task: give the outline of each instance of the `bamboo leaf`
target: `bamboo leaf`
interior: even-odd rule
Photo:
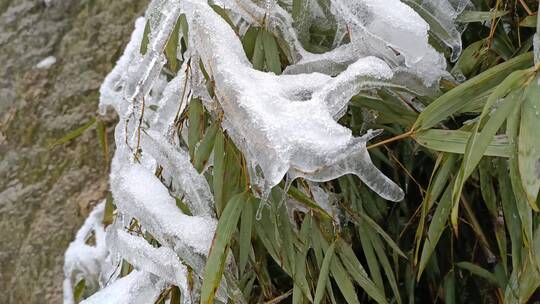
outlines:
[[[262,30],[262,38],[264,50],[266,64],[267,70],[276,74],[277,75],[281,74],[282,71],[281,66],[278,47],[273,35],[269,32],[265,30]]]
[[[526,16],[523,20],[520,21],[519,26],[524,27],[531,27],[533,28],[537,26],[537,15]]]
[[[257,36],[255,42],[253,54],[251,61],[253,65],[253,68],[259,70],[264,70],[265,52],[263,43],[264,35],[264,30],[259,28]]]
[[[145,55],[147,51],[149,42],[149,35],[151,30],[150,23],[148,20],[145,25],[144,31],[143,34],[143,39],[141,43],[140,52],[143,55]]]
[[[464,154],[466,149],[467,140],[471,137],[471,132],[456,130],[450,130],[430,129],[428,130],[422,131],[415,133],[412,137],[421,145],[425,147],[436,151],[453,153]],[[485,150],[484,156],[511,157],[513,150],[513,146],[509,141],[506,135],[495,135]]]
[[[453,89],[438,98],[427,107],[419,116],[415,124],[414,129],[421,130],[429,129],[441,122],[447,119],[452,115],[467,105],[470,100],[483,93],[497,86],[509,75],[515,71],[527,68],[533,65],[533,54],[530,52],[516,57],[506,62],[500,64],[484,72]]]
[[[490,21],[488,20],[499,18],[508,14],[510,12],[508,11],[498,11],[494,12],[488,11],[468,11],[466,10],[461,13],[456,19],[457,22],[467,23],[474,22],[479,22]]]
[[[329,275],[331,262],[334,256],[335,245],[335,241],[331,243],[331,244],[325,253],[318,279],[316,289],[314,300],[313,304],[320,304],[323,298],[324,294],[324,290],[325,290]]]
[[[380,291],[377,287],[371,280],[361,264],[352,250],[343,240],[339,239],[337,242],[337,251],[340,258],[344,266],[347,270],[349,274],[356,283],[360,285],[364,291],[378,303],[387,303],[387,302],[384,296],[384,292]]]
[[[82,126],[73,131],[70,132],[66,135],[52,143],[48,148],[50,149],[59,145],[61,145],[66,143],[81,136],[84,132],[91,128],[95,124],[97,120],[93,117],[91,120]]]
[[[220,284],[224,269],[225,263],[230,241],[235,230],[243,208],[250,197],[247,193],[242,193],[233,197],[224,210],[219,220],[212,244],[204,270],[203,280],[201,290],[201,303],[212,304],[216,292]]]
[[[253,219],[254,215],[253,210],[254,199],[250,197],[244,208],[242,212],[241,219],[240,233],[239,240],[239,271],[241,276],[244,273],[245,269],[252,246],[251,247],[251,242]]]
[[[522,91],[520,88],[529,75],[528,71],[522,70],[513,73],[498,86],[488,99],[482,113],[479,117],[474,129],[468,141],[460,170],[455,181],[454,188],[452,194],[452,202],[453,206],[451,216],[451,221],[455,231],[458,232],[458,218],[459,202],[462,190],[465,183],[483,156],[491,140],[514,108],[520,106]],[[487,117],[489,112],[493,110],[496,102],[499,102],[490,116],[484,126],[484,121]],[[483,126],[481,132],[478,130]]]
[[[489,282],[491,284],[495,286],[501,287],[505,287],[503,286],[499,286],[499,283],[495,275],[481,267],[472,263],[465,261],[460,262],[456,263],[456,266],[469,271],[473,274],[482,278]]]
[[[446,227],[447,220],[451,210],[451,199],[452,187],[448,186],[439,202],[432,219],[425,239],[419,264],[418,265],[418,272],[417,276],[418,280],[419,280],[429,261],[443,232]]]
[[[518,157],[519,171],[523,188],[525,191],[527,199],[532,208],[538,211],[539,209],[536,204],[538,195],[540,190],[540,142],[539,138],[540,122],[540,77],[536,76],[529,84],[525,91],[523,103],[521,109],[521,120],[518,143]]]
[[[188,131],[188,141],[189,153],[192,160],[194,159],[196,148],[200,140],[201,140],[204,128],[203,121],[204,123],[204,110],[202,104],[202,102],[198,99],[195,98],[190,101],[188,112],[188,122],[189,126]]]
[[[167,59],[167,66],[172,72],[177,73],[180,67],[180,61],[177,57],[177,53],[179,45],[179,31],[181,22],[179,17],[175,24],[175,26],[169,37],[169,39],[165,47],[165,55]]]
[[[194,161],[194,167],[198,170],[196,171],[202,172],[209,159],[215,143],[215,138],[218,131],[220,127],[218,123],[214,122],[210,126],[207,130],[201,142],[196,149]]]

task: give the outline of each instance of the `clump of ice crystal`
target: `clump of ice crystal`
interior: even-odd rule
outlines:
[[[102,85],[100,104],[102,110],[111,105],[120,118],[115,130],[116,151],[111,165],[111,190],[117,210],[114,223],[105,229],[95,217],[103,212],[102,205],[93,213],[66,254],[65,303],[72,302],[73,287],[81,278],[97,282],[99,290],[84,303],[147,303],[156,299],[164,288],[173,284],[181,289],[183,303],[189,303],[197,299],[197,290],[188,286],[188,276],[197,280],[202,274],[217,222],[213,196],[206,178],[195,169],[183,143],[187,124],[178,135],[179,118],[192,98],[200,99],[211,116],[222,119],[221,127],[245,156],[253,188],[263,198],[287,176],[288,182],[300,177],[313,182],[325,182],[346,174],[356,174],[368,187],[387,200],[400,201],[404,195],[400,187],[380,172],[371,161],[365,144],[379,132],[371,130],[361,137],[353,136],[352,131],[336,122],[346,112],[349,100],[360,92],[398,84],[415,83],[414,91],[436,86],[441,77],[448,77],[445,58],[428,43],[429,25],[407,3],[438,17],[451,29],[457,29],[453,23],[457,14],[469,2],[427,1],[365,0],[354,1],[331,0],[330,14],[337,31],[333,49],[316,55],[303,48],[288,8],[275,1],[225,0],[213,2],[225,8],[240,30],[236,32],[205,0],[153,0],[144,18],[138,19],[126,50]],[[249,25],[263,26],[287,45],[290,64],[281,75],[256,70],[247,58],[239,38]],[[164,52],[170,38],[185,39],[184,49],[176,54],[181,65],[175,74],[164,68],[167,62]],[[99,239],[96,248],[87,249],[82,240],[91,225]],[[326,13],[313,1],[309,2],[308,18],[320,18]],[[119,279],[119,265],[122,258],[137,269]],[[189,28],[189,37],[183,37],[185,31],[173,31],[182,13]],[[217,297],[225,302],[233,288],[223,281]],[[178,208],[174,197],[182,197],[192,214],[186,215]],[[458,54],[460,46],[454,34],[445,41]],[[161,246],[155,248],[142,237],[150,234]],[[207,91],[207,74],[213,87],[213,97]],[[146,40],[144,56],[141,51],[142,40]],[[145,23],[151,31],[145,38]],[[83,250],[96,251],[91,256]]]

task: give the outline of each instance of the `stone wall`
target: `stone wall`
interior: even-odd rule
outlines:
[[[51,143],[87,122],[97,114],[98,90],[100,84],[121,53],[133,28],[133,20],[144,11],[147,0],[0,0],[0,303],[62,303],[63,255],[64,251],[92,206],[106,195],[108,168],[95,129],[64,145],[49,149]],[[58,60],[49,69],[36,69],[36,64],[48,56],[53,56]],[[109,121],[110,130],[115,122]]]

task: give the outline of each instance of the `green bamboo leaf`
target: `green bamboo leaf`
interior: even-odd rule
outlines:
[[[50,149],[59,145],[65,144],[66,143],[81,136],[84,132],[90,129],[95,124],[97,120],[95,118],[91,118],[91,120],[82,126],[73,131],[69,132],[68,134],[57,140],[51,144],[50,144],[48,148]]]
[[[520,21],[519,26],[524,27],[531,27],[533,28],[537,26],[537,15],[531,15],[524,18],[524,19]]]
[[[198,170],[196,171],[202,172],[210,157],[212,151],[214,147],[216,135],[220,127],[218,123],[214,121],[206,131],[204,136],[201,142],[196,149],[194,161],[194,167]]]
[[[323,298],[330,271],[330,266],[334,256],[335,245],[335,241],[331,243],[331,244],[326,251],[324,257],[321,268],[319,273],[319,277],[317,282],[315,295],[313,304],[320,304]]]
[[[509,75],[515,71],[533,66],[533,54],[530,52],[516,57],[506,62],[500,64],[484,72],[453,89],[438,98],[427,107],[419,116],[415,124],[414,129],[421,130],[429,129],[441,122],[447,119],[464,107],[473,99],[477,96],[497,86]]]
[[[376,285],[371,280],[358,259],[357,258],[350,246],[341,239],[338,239],[337,244],[337,252],[344,266],[347,270],[349,274],[356,283],[371,297],[378,303],[387,303],[387,302],[384,296],[384,292],[378,289]]]
[[[182,38],[183,42],[185,45],[185,47],[188,47],[189,43],[189,38],[188,34],[189,30],[189,26],[187,22],[187,19],[185,14],[181,14],[180,17],[179,21],[180,23],[180,27],[182,31]]]
[[[446,227],[447,220],[451,210],[451,199],[452,187],[448,186],[445,191],[441,198],[431,221],[423,247],[419,264],[418,265],[418,272],[417,276],[418,280],[419,280],[429,261],[443,232]]]
[[[264,50],[265,60],[266,62],[267,70],[276,74],[277,75],[281,74],[282,71],[278,47],[276,41],[274,37],[271,33],[266,30],[262,30],[262,38]]]
[[[514,72],[499,85],[490,96],[487,101],[483,111],[479,117],[468,141],[460,170],[455,181],[454,188],[452,194],[452,202],[453,206],[451,216],[451,222],[456,232],[458,231],[458,218],[459,202],[462,190],[465,183],[483,156],[489,144],[496,133],[514,108],[519,106],[521,102],[522,89],[520,88],[529,76],[529,71],[523,70]],[[493,110],[495,112],[490,115],[488,114]],[[486,123],[484,119],[488,119]]]
[[[470,75],[481,63],[487,53],[484,47],[486,40],[482,39],[471,44],[464,49],[455,65],[454,66],[451,73],[454,75],[458,75],[458,77],[466,77]]]
[[[493,173],[497,171],[493,167],[491,159],[483,159],[480,163],[478,169],[480,181],[480,190],[484,201],[490,215],[491,221],[493,225],[499,251],[499,255],[506,270],[507,260],[507,249],[506,234],[504,224],[500,222],[502,218],[499,215],[499,210],[497,204],[497,194],[493,182],[494,178]]]
[[[107,136],[106,128],[104,122],[98,118],[97,122],[97,126],[96,128],[99,141],[102,148],[105,161],[108,163],[109,157],[109,152]]]
[[[289,189],[288,194],[292,197],[297,201],[302,204],[314,211],[315,211],[327,219],[332,220],[332,216],[327,213],[327,211],[322,208],[314,201],[306,195],[306,194],[299,190],[295,187],[291,186]]]
[[[368,234],[371,232],[366,228],[366,224],[358,225],[358,234],[360,238],[362,250],[366,258],[366,260],[372,279],[378,290],[382,292],[384,298],[386,297],[385,292],[384,285],[381,272],[373,246]]]
[[[165,55],[167,59],[167,66],[172,72],[177,73],[180,67],[180,61],[177,57],[177,53],[179,45],[179,31],[181,22],[179,17],[175,24],[175,26],[172,31],[165,47]]]
[[[188,112],[188,126],[189,124],[188,133],[188,141],[189,153],[192,160],[194,159],[196,148],[200,140],[201,140],[204,128],[204,109],[202,103],[199,99],[194,98],[190,101]]]
[[[143,38],[141,43],[140,52],[143,55],[145,55],[147,51],[149,42],[149,35],[151,31],[150,23],[148,20],[145,25],[144,31],[143,34]]]
[[[514,155],[509,159],[508,164],[510,176],[500,173],[501,178],[500,182],[501,186],[501,193],[505,194],[514,204],[512,207],[517,209],[521,222],[519,226],[521,226],[525,238],[524,242],[528,244],[532,238],[533,225],[532,220],[532,209],[537,205],[530,205],[527,198],[521,179],[518,161],[519,157],[518,152],[518,148],[519,144],[516,144]],[[516,107],[511,115],[508,117],[506,127],[506,133],[511,141],[518,143],[519,139],[518,137],[521,115],[521,111],[520,107]],[[518,256],[517,253],[514,255]]]
[[[105,227],[113,223],[114,217],[114,211],[115,207],[114,207],[112,194],[109,192],[107,195],[106,199],[104,212],[103,214],[103,218],[102,222]]]
[[[491,50],[495,51],[499,55],[505,60],[509,60],[516,52],[516,48],[514,45],[512,40],[506,31],[501,27],[496,27],[495,33],[491,41],[492,41],[491,46]]]
[[[494,19],[499,18],[508,14],[510,12],[508,11],[497,11],[493,12],[489,11],[470,11],[466,10],[461,13],[456,19],[457,22],[466,23],[477,22],[481,22],[488,21]]]
[[[263,42],[264,33],[264,29],[259,28],[257,36],[255,42],[253,54],[251,61],[253,65],[253,68],[259,70],[264,70],[265,52]]]
[[[181,304],[181,295],[180,290],[177,286],[173,286],[171,291],[170,304]]]
[[[216,292],[220,284],[222,277],[230,241],[238,223],[242,210],[249,198],[249,194],[245,193],[241,193],[231,198],[224,210],[219,220],[204,270],[203,280],[201,290],[201,303],[212,304]]]
[[[310,302],[314,302],[313,301],[306,275],[306,264],[308,252],[311,247],[311,243],[310,241],[311,237],[312,225],[312,218],[310,214],[306,214],[301,227],[299,236],[300,238],[301,246],[297,254],[296,263],[293,275],[293,297],[292,304],[302,303],[304,295]]]
[[[388,282],[394,294],[397,303],[401,304],[402,302],[395,274],[393,269],[386,254],[386,250],[385,250],[382,242],[377,234],[370,233],[368,236],[370,238],[373,248],[374,249],[380,264],[387,278],[387,282]]]
[[[215,138],[214,149],[213,176],[212,183],[213,187],[214,201],[215,202],[217,215],[219,216],[224,207],[223,197],[224,179],[225,171],[226,167],[225,160],[225,137],[222,131],[220,129],[216,134]]]
[[[529,300],[533,294],[537,291],[540,283],[540,272],[538,271],[538,267],[534,267],[533,265],[528,265],[528,267],[524,267],[522,271],[517,270],[513,272],[508,284],[506,286],[504,303],[516,303],[523,304],[530,303]]]
[[[469,271],[473,274],[484,279],[490,283],[491,284],[495,286],[503,288],[505,286],[499,286],[499,283],[495,275],[492,273],[479,266],[472,263],[466,261],[462,261],[462,262],[455,263],[458,267]]]
[[[385,232],[383,228],[379,226],[376,222],[363,212],[354,213],[350,212],[356,219],[366,223],[368,226],[381,236],[394,251],[395,252],[402,257],[406,259],[407,259],[406,255],[403,253],[399,247],[389,235]]]
[[[447,304],[455,304],[456,302],[456,286],[455,275],[454,270],[450,270],[448,274],[445,277],[443,288],[444,292],[444,303]]]
[[[360,303],[356,294],[355,289],[348,274],[338,258],[333,258],[331,262],[331,273],[337,285],[345,299],[348,304],[358,304]]]
[[[527,199],[532,208],[538,211],[540,210],[536,204],[538,195],[540,190],[540,138],[539,134],[540,126],[540,77],[536,76],[529,84],[525,91],[523,103],[521,109],[521,120],[518,144],[518,156],[519,172],[521,177],[521,181],[526,194]]]
[[[253,211],[253,205],[256,201],[251,197],[246,204],[242,212],[241,219],[240,231],[239,240],[239,270],[241,277],[243,274],[248,260],[249,254],[252,250],[251,241],[253,221],[254,214]]]
[[[415,133],[412,137],[421,145],[425,147],[436,151],[453,153],[464,154],[466,149],[467,142],[471,135],[471,132],[459,130],[452,130],[430,129],[428,130],[422,131]],[[497,135],[492,138],[484,154],[486,156],[511,157],[513,152],[513,146],[509,141],[506,135]]]
[[[242,38],[242,42],[243,48],[245,53],[248,58],[253,58],[254,51],[257,38],[259,31],[260,30],[256,27],[249,27],[249,28],[246,32]]]
[[[80,302],[83,298],[86,285],[85,279],[81,279],[75,286],[73,290],[73,298],[75,303],[76,303]]]
[[[428,214],[432,207],[435,201],[439,199],[450,179],[450,175],[454,169],[455,164],[457,161],[457,154],[441,154],[439,160],[434,170],[433,177],[430,181],[426,194],[422,202],[422,211],[419,224],[415,236],[415,244],[416,242],[414,258],[414,264],[417,264],[420,247]]]
[[[512,269],[519,269],[521,266],[521,251],[524,246],[523,238],[524,234],[527,239],[530,239],[530,235],[525,226],[532,225],[530,212],[526,215],[520,213],[517,199],[512,191],[512,187],[507,169],[502,162],[499,162],[499,167],[497,172],[501,202],[506,229],[507,229],[510,237],[511,245]],[[528,207],[527,203],[524,200],[522,204]],[[523,220],[525,223],[521,224]]]

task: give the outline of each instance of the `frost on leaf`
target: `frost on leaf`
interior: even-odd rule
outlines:
[[[89,303],[146,303],[172,284],[180,288],[183,303],[197,301],[201,278],[217,224],[214,197],[207,178],[213,174],[212,164],[207,164],[203,173],[196,169],[186,147],[190,131],[197,130],[184,119],[191,99],[201,100],[205,110],[240,150],[246,162],[252,194],[264,197],[286,177],[288,184],[297,177],[308,180],[316,195],[315,200],[324,210],[332,211],[329,194],[316,183],[333,180],[345,174],[356,174],[368,187],[387,200],[400,201],[404,196],[403,190],[372,164],[366,143],[380,132],[371,130],[360,136],[354,136],[351,130],[337,123],[347,112],[350,99],[359,93],[370,94],[382,88],[420,91],[435,87],[441,77],[448,77],[445,58],[428,43],[429,26],[425,16],[439,14],[449,29],[456,28],[453,22],[463,5],[453,1],[330,0],[327,8],[315,1],[308,1],[302,13],[307,23],[326,18],[336,33],[330,49],[325,52],[312,53],[303,46],[307,24],[298,24],[298,16],[292,14],[289,1],[215,0],[231,18],[228,23],[206,0],[153,0],[144,18],[139,18],[125,51],[101,87],[100,107],[103,112],[111,105],[120,118],[115,130],[116,151],[111,166],[110,184],[117,216],[105,233],[102,226],[94,227],[100,234],[99,254],[90,254],[94,249],[82,246],[78,237],[66,254],[66,293],[72,293],[78,277],[91,278],[106,275],[109,279],[98,284],[102,290],[87,299]],[[251,27],[263,27],[275,37],[289,64],[282,75],[255,70],[247,57],[239,38]],[[240,293],[234,282],[234,261],[227,260],[224,279],[216,292],[221,302]],[[122,260],[136,269],[123,278],[117,269]],[[452,41],[453,31],[448,39],[441,39],[457,52],[459,41]],[[92,226],[101,209],[97,210],[84,227]],[[180,62],[173,72],[167,60]],[[338,222],[337,212],[331,212]],[[203,140],[194,149],[201,148]]]

